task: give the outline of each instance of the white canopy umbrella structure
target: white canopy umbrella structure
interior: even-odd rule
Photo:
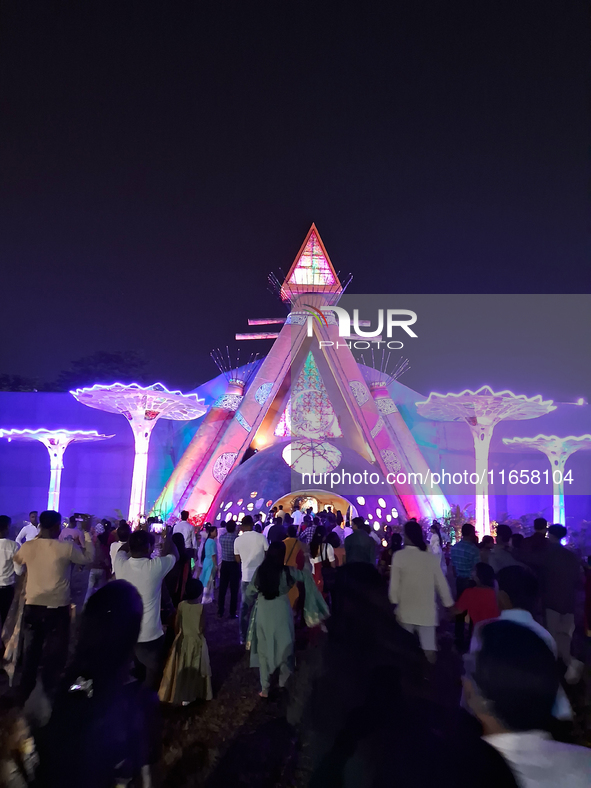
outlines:
[[[504,438],[503,443],[516,450],[538,450],[544,453],[550,462],[552,469],[553,497],[553,523],[565,525],[565,507],[564,494],[565,466],[568,459],[573,453],[582,449],[591,449],[591,434],[585,434],[581,436],[569,436],[561,438],[554,435],[548,436],[541,434],[531,438],[525,437]]]
[[[475,486],[476,527],[482,535],[490,533],[490,523],[488,497],[488,461],[490,444],[495,425],[504,420],[521,420],[535,418],[546,414],[557,408],[552,400],[544,401],[540,395],[529,398],[524,395],[517,395],[510,391],[495,392],[488,386],[484,386],[476,391],[466,390],[458,394],[452,393],[445,394],[431,393],[426,401],[415,403],[420,416],[438,421],[464,421],[470,429],[474,441],[475,453],[475,471],[478,476],[478,480]]]
[[[205,413],[206,407],[203,400],[195,394],[184,394],[179,391],[168,391],[160,382],[147,387],[136,384],[127,384],[115,383],[110,385],[98,384],[91,387],[78,389],[70,392],[78,401],[90,407],[105,411],[124,415],[132,428],[135,441],[135,455],[130,498],[129,521],[137,521],[145,510],[148,452],[151,433],[158,419],[189,421],[199,417]]]
[[[101,434],[93,430],[92,431],[61,429],[49,429],[41,428],[36,430],[26,429],[22,430],[16,429],[0,429],[0,437],[5,438],[9,441],[37,441],[43,443],[47,448],[50,459],[50,479],[47,508],[51,510],[59,511],[59,506],[61,483],[61,475],[64,467],[63,458],[66,448],[73,442],[90,442],[106,440],[114,436]]]

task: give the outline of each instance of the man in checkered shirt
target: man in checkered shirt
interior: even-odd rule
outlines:
[[[462,526],[462,539],[452,546],[450,556],[456,579],[456,598],[460,597],[462,592],[473,585],[472,576],[473,569],[480,560],[480,554],[477,544],[475,529],[472,524],[467,523]],[[465,612],[455,617],[455,643],[458,651],[463,652],[464,648],[465,626]]]
[[[234,543],[237,537],[236,530],[236,522],[232,519],[226,523],[226,532],[219,537],[219,542],[221,549],[220,582],[218,598],[218,617],[224,617],[225,598],[228,587],[230,588],[230,618],[237,618],[237,611],[238,593],[241,575],[240,566],[235,560],[234,549]]]
[[[314,516],[313,521],[307,514],[303,520],[303,530],[299,538],[303,542],[309,545],[311,542],[317,527],[320,523],[319,518],[315,517]]]

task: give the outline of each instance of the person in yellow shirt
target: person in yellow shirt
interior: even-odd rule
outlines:
[[[50,510],[41,513],[39,537],[24,543],[13,559],[15,564],[27,567],[27,577],[23,618],[23,666],[19,691],[20,701],[24,703],[35,687],[39,665],[43,663],[42,680],[45,692],[51,700],[67,659],[70,617],[70,586],[71,564],[91,564],[94,552],[91,536],[85,526],[83,550],[70,541],[59,541],[61,518],[60,513]]]

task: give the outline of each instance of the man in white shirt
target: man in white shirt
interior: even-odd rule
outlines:
[[[189,521],[189,512],[184,509],[181,513],[181,518],[175,525],[173,529],[173,534],[178,533],[182,534],[185,541],[185,548],[189,551],[188,555],[192,558],[196,556],[197,544],[194,527]]]
[[[16,542],[8,538],[8,534],[11,522],[11,518],[5,515],[0,515],[0,633],[5,622],[14,597],[15,575],[15,565],[13,559],[14,555],[18,550],[18,546]],[[18,573],[20,575],[20,566]]]
[[[170,534],[164,539],[160,558],[150,558],[152,546],[149,534],[145,531],[139,530],[132,533],[127,544],[122,546],[115,556],[114,567],[116,579],[123,579],[135,586],[141,596],[144,607],[140,632],[135,649],[136,659],[145,667],[146,673],[144,684],[155,691],[158,690],[163,667],[165,638],[160,616],[162,583],[164,578],[173,567],[178,559],[178,554]]]
[[[279,505],[278,510],[276,514],[276,517],[280,518],[282,521],[286,514],[284,510],[283,505]]]
[[[587,788],[591,783],[591,750],[553,740],[546,730],[560,683],[554,654],[538,634],[526,626],[505,620],[495,620],[482,625],[480,650],[465,660],[466,674],[463,680],[466,700],[470,709],[482,724],[485,741],[499,751],[510,767],[518,784],[524,788]]]
[[[29,513],[29,521],[25,521],[23,528],[20,531],[16,538],[16,542],[20,548],[26,541],[29,541],[35,538],[39,535],[39,529],[38,512],[34,510]]]
[[[409,631],[417,634],[428,661],[435,662],[437,649],[436,634],[438,619],[436,603],[436,592],[446,609],[453,606],[453,601],[447,581],[444,577],[438,557],[428,552],[423,538],[421,526],[413,520],[404,525],[404,549],[396,552],[392,557],[389,590],[390,603],[397,605],[396,616],[400,624]]]
[[[109,547],[112,573],[114,573],[114,562],[115,556],[119,550],[123,545],[128,543],[131,532],[131,528],[129,524],[126,520],[122,519],[120,521],[116,532],[118,541],[113,542]]]
[[[346,538],[353,533],[353,529],[351,527],[344,525],[342,526],[337,524],[332,530],[339,538],[341,542],[341,545],[343,545]]]
[[[265,536],[253,530],[253,517],[247,514],[241,522],[242,534],[237,537],[234,543],[234,553],[236,561],[241,563],[242,572],[241,583],[241,604],[239,625],[240,639],[241,645],[246,642],[250,612],[252,605],[249,605],[245,597],[245,592],[247,587],[264,558],[268,546],[268,542]]]
[[[295,508],[292,515],[293,524],[299,529],[303,521],[304,515],[298,504]]]

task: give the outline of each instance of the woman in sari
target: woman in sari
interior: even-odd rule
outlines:
[[[202,570],[199,578],[204,586],[203,605],[213,601],[215,580],[217,576],[218,567],[217,560],[217,527],[209,525],[206,527],[207,537],[201,553],[202,565]]]
[[[246,590],[245,600],[255,601],[249,625],[246,647],[251,652],[250,667],[259,667],[261,686],[260,697],[268,698],[271,676],[278,668],[279,672],[279,687],[284,687],[294,668],[295,635],[293,617],[288,594],[291,587],[298,581],[302,581],[305,587],[304,620],[309,627],[318,625],[329,616],[328,607],[316,587],[309,570],[302,571],[284,565],[286,549],[283,542],[271,543],[264,559]]]

